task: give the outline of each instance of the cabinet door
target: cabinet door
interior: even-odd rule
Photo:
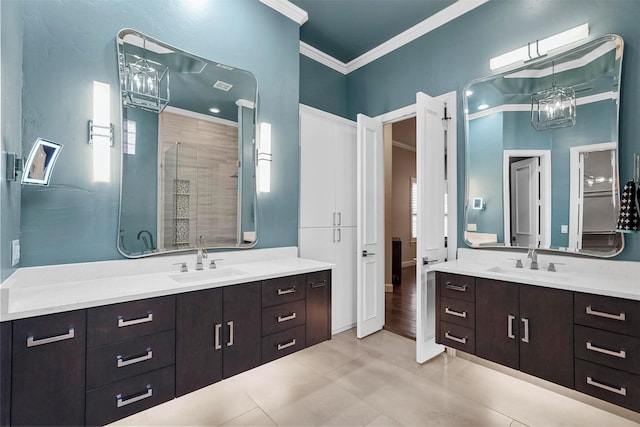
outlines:
[[[355,124],[343,123],[336,123],[335,154],[334,158],[335,164],[335,199],[336,225],[341,227],[356,226],[356,202],[357,198],[356,189],[357,178],[356,135],[356,128]]]
[[[520,285],[520,326],[521,330],[520,351],[520,370],[530,374],[570,388],[574,387],[573,293],[569,291],[524,285]]]
[[[223,327],[222,310],[222,288],[216,288],[177,295],[176,316],[176,395],[180,396],[218,381],[222,379],[222,346],[223,342],[222,331]]]
[[[223,366],[223,378],[227,378],[260,365],[261,361],[261,294],[262,290],[261,282],[248,283],[250,284],[234,285],[223,288]]]
[[[85,372],[86,314],[84,310],[75,311],[13,321],[12,390],[11,425],[83,425],[85,421]]]
[[[306,274],[306,345],[311,346],[324,341],[331,339],[331,270]]]
[[[301,109],[300,118],[300,146],[301,154],[300,199],[300,227],[334,227],[335,199],[335,126],[329,119]]]
[[[10,410],[11,372],[11,364],[12,322],[2,322],[0,325],[0,426],[10,426]]]
[[[519,285],[514,283],[477,278],[476,283],[476,355],[495,362],[515,369],[519,369]]]
[[[331,295],[332,313],[332,331],[343,331],[356,325],[356,305],[357,301],[356,286],[356,227],[343,227],[339,229],[338,243],[335,246],[335,266],[333,270]]]

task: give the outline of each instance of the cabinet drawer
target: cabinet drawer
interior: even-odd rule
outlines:
[[[630,373],[621,371],[589,362],[580,360],[576,360],[575,371],[575,389],[579,391],[610,402],[636,411],[640,411],[640,377]]]
[[[640,374],[640,338],[632,337],[616,333],[575,325],[575,357],[607,366],[617,369]]]
[[[147,299],[99,307],[88,310],[87,319],[88,329],[87,342],[88,349],[138,337],[175,329],[175,296],[168,296],[159,298]]]
[[[475,325],[475,305],[473,302],[442,297],[440,307],[440,319],[447,322],[456,324],[474,329]]]
[[[89,390],[137,375],[174,364],[175,358],[175,335],[173,330],[161,333],[137,338],[102,347],[87,350],[87,389]]]
[[[446,346],[459,349],[470,354],[475,354],[475,330],[448,322],[440,321],[440,343]]]
[[[475,281],[474,277],[445,273],[440,273],[438,277],[438,285],[440,288],[440,293],[441,297],[451,298],[475,302]]]
[[[86,425],[103,425],[128,416],[172,399],[174,395],[174,386],[175,374],[174,365],[134,377],[97,389],[87,392],[86,397]]]
[[[293,302],[265,308],[262,311],[262,335],[265,336],[273,333],[282,331],[287,329],[305,324],[306,318],[305,301],[303,300]]]
[[[265,363],[305,348],[305,326],[299,326],[294,328],[270,335],[262,338],[262,361]]]
[[[297,275],[267,280],[262,282],[262,306],[266,307],[304,299],[306,292],[304,275]]]
[[[574,319],[575,323],[600,329],[636,336],[640,336],[640,301],[636,301],[598,295],[579,293],[575,293],[575,304]]]

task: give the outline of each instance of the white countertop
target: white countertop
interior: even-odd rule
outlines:
[[[209,258],[222,258],[217,269],[208,269],[208,259],[203,260],[205,265],[202,271],[194,271],[195,254],[127,260],[35,267],[20,269],[0,285],[0,322],[97,306],[250,282],[285,276],[314,272],[334,268],[331,264],[297,257],[297,248],[278,248],[224,253],[210,253]],[[181,273],[178,266],[172,264],[186,261],[190,272]]]
[[[433,265],[431,270],[497,280],[508,281],[539,286],[636,300],[640,300],[640,262],[616,261],[589,258],[569,257],[559,255],[543,253],[538,254],[539,270],[530,270],[530,261],[527,257],[525,252],[513,252],[470,249],[459,249],[459,259],[445,263]],[[550,262],[558,263],[556,272],[546,271]],[[525,268],[515,268],[515,259],[521,259]]]

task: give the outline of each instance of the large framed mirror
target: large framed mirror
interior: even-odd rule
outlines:
[[[530,247],[557,250],[594,256],[610,257],[619,253],[624,247],[623,235],[615,231],[619,207],[618,155],[618,127],[623,41],[618,35],[607,35],[561,53],[533,61],[517,69],[469,82],[464,90],[466,145],[466,188],[464,238],[469,247]]]
[[[121,180],[118,249],[126,257],[138,257],[197,248],[251,248],[257,242],[256,215],[256,152],[255,145],[257,102],[257,81],[250,72],[196,56],[134,30],[124,28],[116,35],[121,89],[122,141]]]

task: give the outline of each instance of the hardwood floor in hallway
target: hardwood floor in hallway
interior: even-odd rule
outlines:
[[[401,283],[393,286],[393,292],[385,292],[385,324],[384,329],[389,331],[414,340],[416,339],[416,271],[415,266],[402,268],[402,274]]]

